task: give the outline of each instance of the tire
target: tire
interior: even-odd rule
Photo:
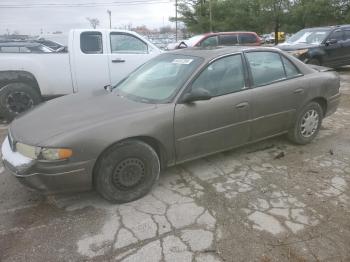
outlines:
[[[303,145],[311,142],[317,135],[321,126],[323,117],[323,112],[322,108],[319,103],[315,102],[311,102],[304,107],[303,107],[298,116],[295,124],[293,128],[289,131],[288,136],[290,140],[297,144]]]
[[[4,117],[8,121],[10,121],[20,114],[33,107],[41,102],[41,96],[34,88],[27,84],[18,82],[19,83],[10,83],[6,85],[0,89],[0,115]]]
[[[148,193],[159,178],[160,170],[160,163],[158,155],[152,147],[145,143],[137,140],[127,140],[116,144],[105,151],[98,161],[94,173],[94,184],[95,188],[103,198],[115,203],[126,203],[140,198]]]
[[[308,63],[309,64],[311,64],[321,66],[321,61],[317,58],[313,58],[309,60]]]

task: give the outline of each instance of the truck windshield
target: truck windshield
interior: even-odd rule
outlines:
[[[115,91],[121,95],[136,101],[150,103],[166,103],[171,101],[173,97],[179,90],[196,69],[202,63],[204,59],[198,57],[172,54],[162,54],[151,60],[129,75],[125,80],[121,82],[115,87]]]
[[[329,34],[330,30],[324,29],[317,29],[319,30],[312,29],[314,30],[309,29],[305,29],[298,32],[291,37],[287,40],[287,43],[292,44],[298,44],[302,43],[313,44],[321,44],[322,42],[326,37]]]

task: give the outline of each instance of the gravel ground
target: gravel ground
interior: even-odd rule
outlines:
[[[318,139],[306,146],[295,146],[283,137],[275,138],[249,146],[194,161],[167,170],[161,177],[159,183],[147,197],[131,203],[122,205],[112,205],[102,199],[94,192],[44,197],[23,187],[0,166],[0,261],[180,261],[350,261],[350,140],[349,136],[350,118],[350,67],[339,71],[342,78],[342,101],[338,112],[324,121]],[[6,124],[1,124],[0,135],[2,141],[6,133]]]

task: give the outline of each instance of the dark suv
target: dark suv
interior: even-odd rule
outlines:
[[[295,56],[306,63],[331,67],[338,67],[346,65],[350,65],[350,25],[340,25],[338,26],[321,27],[304,29],[298,32],[291,37],[284,43],[277,46],[279,48]]]

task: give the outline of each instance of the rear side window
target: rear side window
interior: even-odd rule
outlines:
[[[286,78],[284,69],[280,55],[278,53],[270,52],[250,52],[245,54],[246,55],[252,75],[254,87],[266,85]]]
[[[82,32],[80,36],[80,47],[82,52],[88,54],[96,54],[103,53],[102,40],[102,34],[99,32]]]
[[[286,58],[282,56],[282,60],[284,64],[286,74],[287,78],[292,78],[297,76],[301,74],[300,73],[298,69],[297,69],[295,65]]]
[[[220,35],[219,38],[219,44],[222,45],[237,45],[238,43],[238,39],[237,34],[233,34],[231,35]]]
[[[249,33],[242,33],[240,34],[239,35],[239,40],[240,44],[250,44],[257,43],[258,41],[256,35]]]
[[[141,40],[131,35],[125,34],[123,34],[111,33],[110,38],[111,45],[111,49],[112,53],[146,53],[148,52],[148,48],[146,43],[145,43]]]

